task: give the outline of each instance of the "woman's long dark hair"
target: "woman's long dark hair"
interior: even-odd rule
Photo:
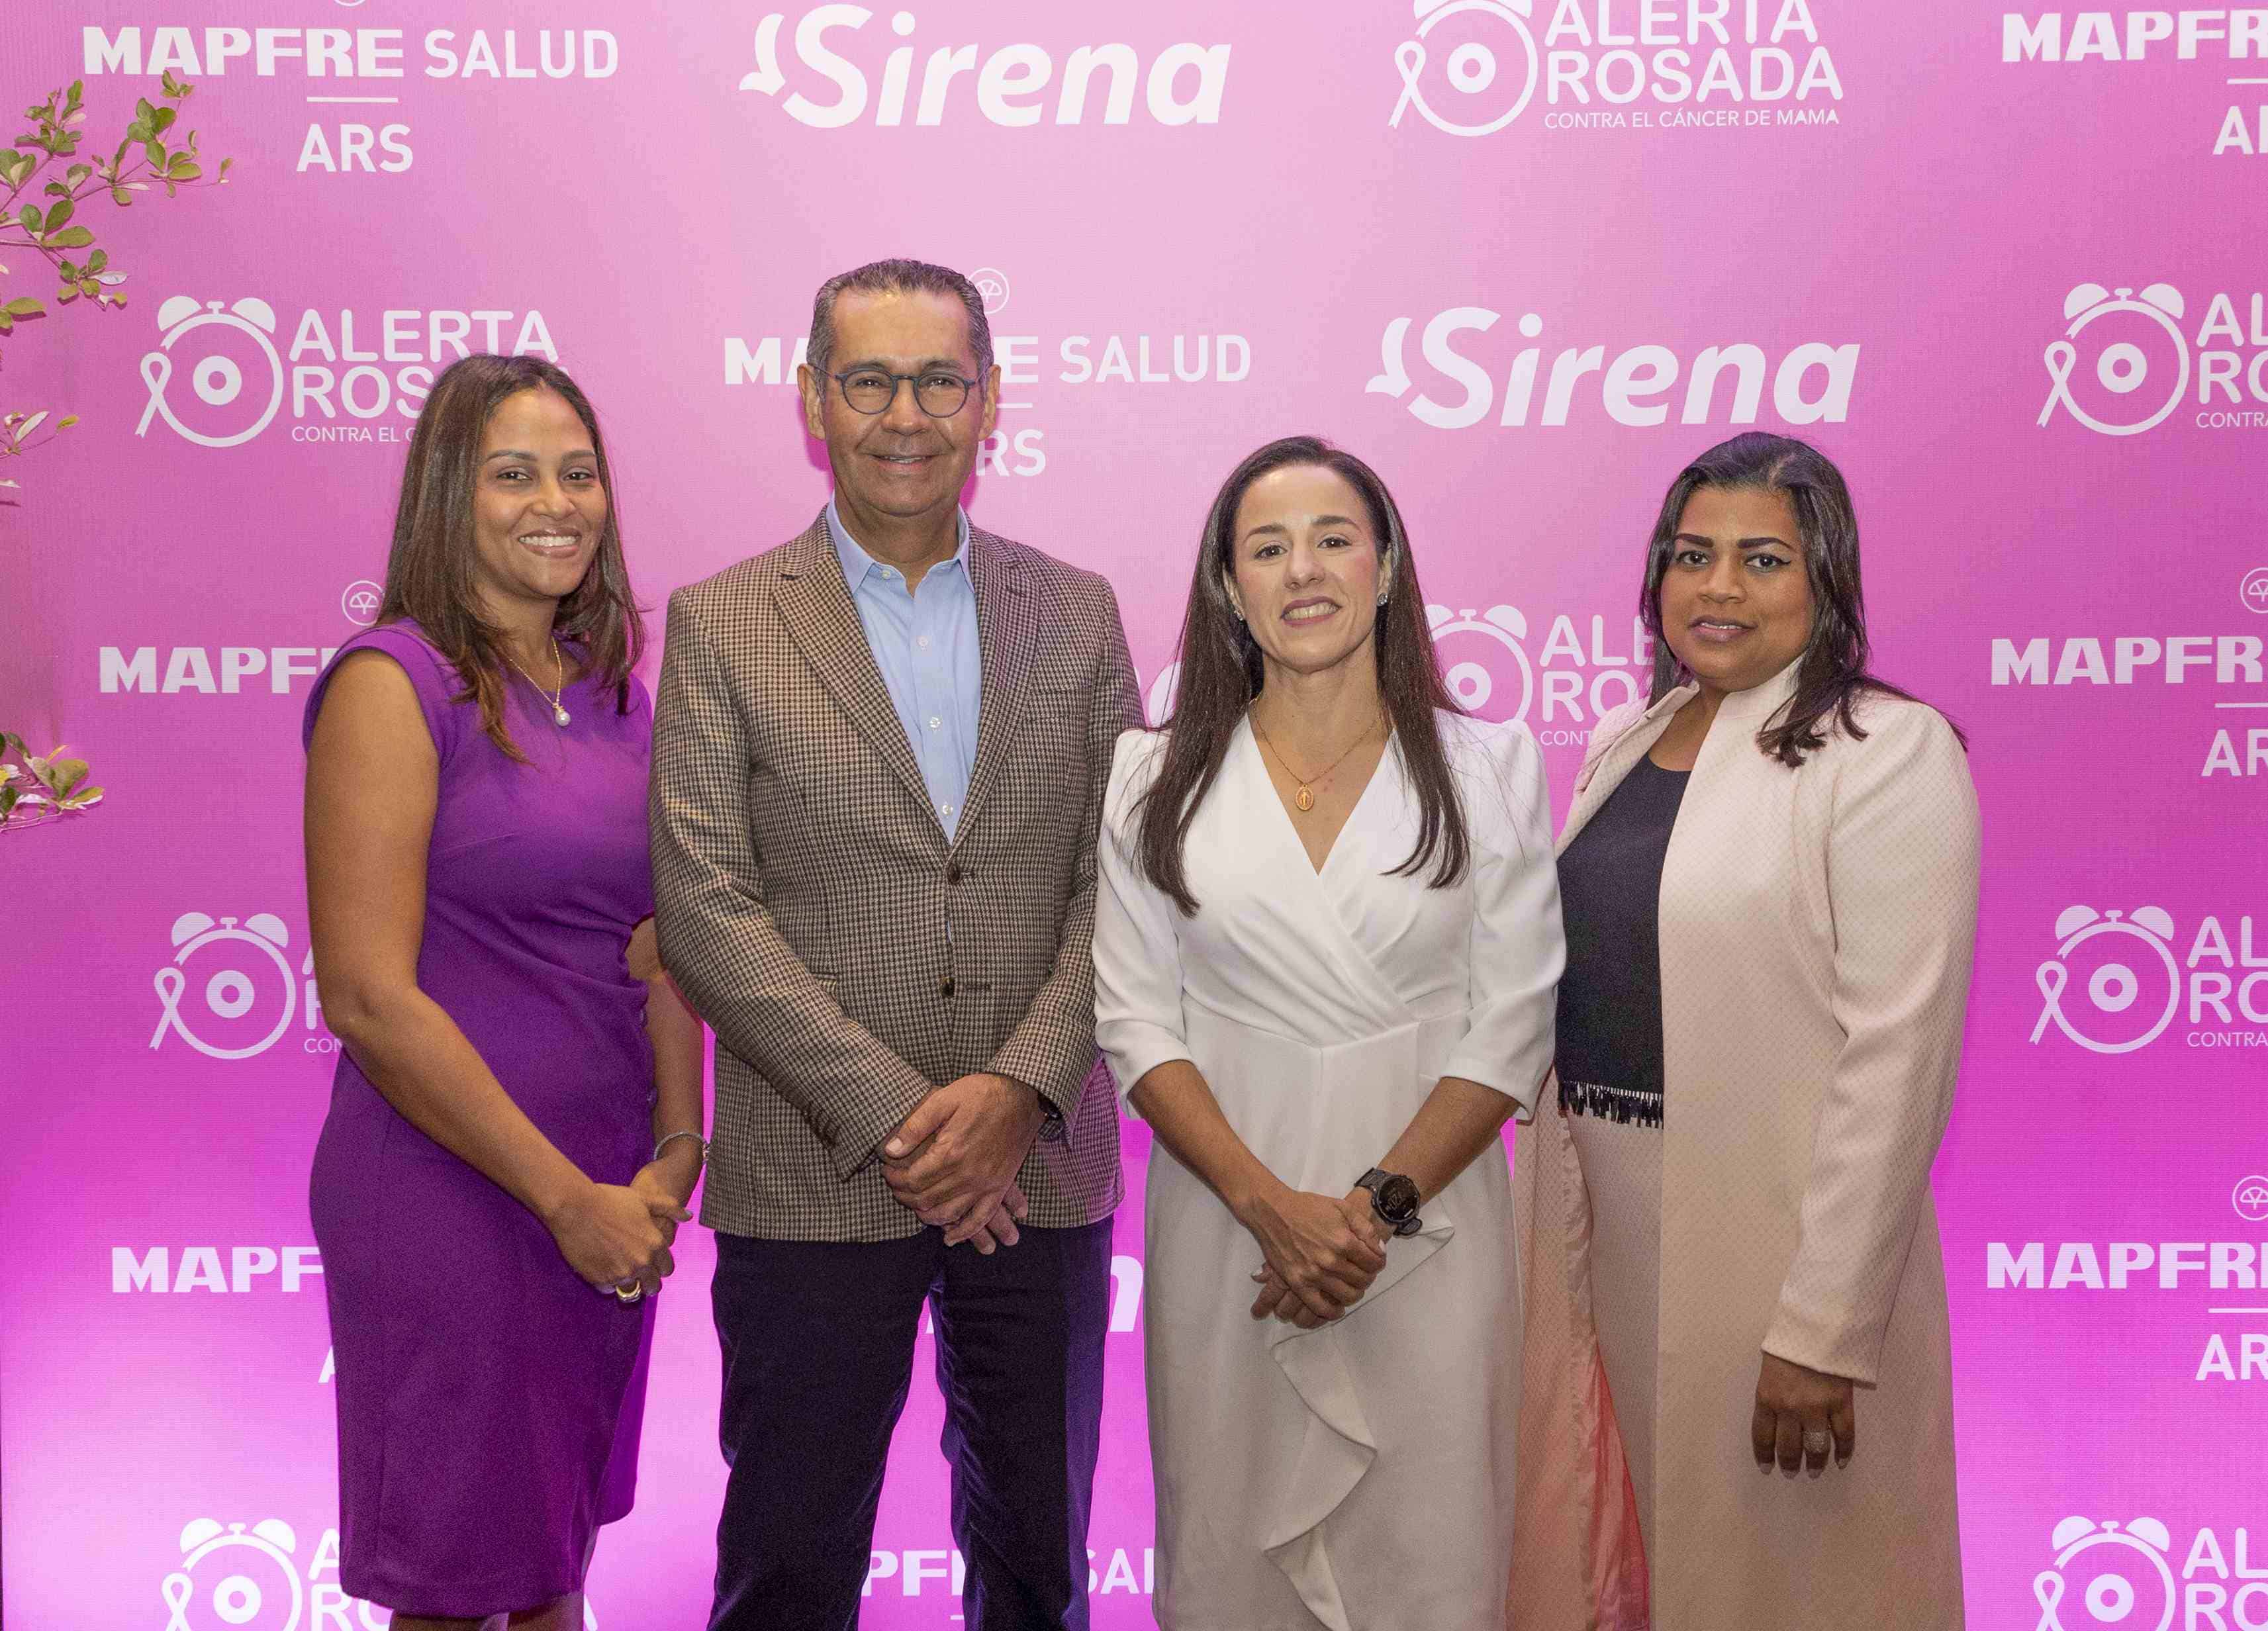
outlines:
[[[525,761],[505,724],[506,673],[503,632],[480,616],[475,592],[474,499],[483,437],[490,416],[507,398],[531,388],[553,391],[570,404],[588,432],[608,508],[593,558],[581,583],[560,602],[553,628],[558,636],[581,647],[587,673],[615,690],[618,713],[629,709],[629,678],[643,654],[645,632],[628,581],[617,524],[617,497],[595,411],[565,371],[542,358],[475,354],[452,364],[434,383],[415,426],[403,474],[379,622],[412,618],[453,665],[466,687],[453,701],[478,702],[484,733],[509,757]]]
[[[1651,538],[1640,605],[1640,617],[1655,643],[1651,703],[1691,677],[1677,661],[1663,633],[1660,593],[1686,505],[1703,489],[1764,490],[1786,495],[1797,518],[1814,610],[1809,638],[1800,658],[1794,694],[1757,733],[1759,750],[1793,768],[1824,745],[1828,730],[1836,727],[1854,739],[1866,738],[1853,715],[1858,699],[1871,693],[1912,701],[1911,694],[1869,672],[1870,650],[1864,622],[1858,522],[1842,473],[1824,454],[1801,440],[1763,432],[1747,432],[1712,447],[1682,470],[1668,491]]]
[[[1378,612],[1373,649],[1381,694],[1419,801],[1420,822],[1416,845],[1394,875],[1411,875],[1435,863],[1429,887],[1445,887],[1461,878],[1469,864],[1470,842],[1464,812],[1434,710],[1459,711],[1440,676],[1423,599],[1398,508],[1381,478],[1365,462],[1318,437],[1300,435],[1272,442],[1247,457],[1229,476],[1214,500],[1205,524],[1182,631],[1178,691],[1159,773],[1138,809],[1138,851],[1142,871],[1188,915],[1198,909],[1183,865],[1186,834],[1264,677],[1261,650],[1230,603],[1226,583],[1233,576],[1236,514],[1244,495],[1259,477],[1288,467],[1314,466],[1338,474],[1361,495],[1382,553],[1381,577],[1389,598]]]

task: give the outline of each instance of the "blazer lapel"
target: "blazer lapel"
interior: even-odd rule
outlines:
[[[823,511],[812,527],[794,541],[792,563],[782,571],[776,590],[776,601],[801,651],[846,716],[881,756],[941,834],[923,776],[875,662],[863,625],[843,578]]]
[[[1562,854],[1629,772],[1666,730],[1673,716],[1697,693],[1697,687],[1689,685],[1674,688],[1595,754],[1580,772],[1573,801],[1554,851]]]
[[[978,617],[983,678],[977,746],[955,838],[966,834],[1002,774],[1014,731],[1026,706],[1031,667],[1039,636],[1020,570],[1001,540],[990,533],[972,528],[968,554]]]

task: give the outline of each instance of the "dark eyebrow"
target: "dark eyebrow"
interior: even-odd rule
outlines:
[[[945,370],[963,375],[963,364],[959,359],[933,357],[917,364],[910,372],[924,373]],[[889,359],[867,358],[847,364],[842,371],[847,373],[867,370],[888,372],[895,371],[894,364]]]
[[[1796,547],[1774,534],[1739,539],[1736,547],[1748,549],[1772,547],[1792,548]],[[1679,533],[1674,536],[1672,542],[1691,542],[1714,547],[1716,540],[1705,535],[1686,533]]]
[[[533,463],[541,462],[537,454],[524,450],[504,449],[490,452],[483,460],[483,464],[500,459],[521,459]],[[595,462],[596,457],[593,449],[580,449],[564,455],[566,460]]]
[[[1351,518],[1336,515],[1323,515],[1314,518],[1314,524],[1319,526],[1359,527],[1361,524]],[[1289,529],[1285,524],[1271,522],[1259,525],[1247,530],[1243,536],[1248,538],[1262,533],[1287,533]]]

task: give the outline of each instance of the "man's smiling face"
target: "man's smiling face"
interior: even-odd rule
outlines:
[[[838,380],[806,369],[800,379],[808,430],[826,444],[840,504],[856,532],[858,515],[867,514],[909,521],[953,511],[996,419],[998,369],[980,375],[963,305],[951,296],[926,291],[845,291],[833,305],[830,373],[843,377],[864,369],[897,375],[950,373],[974,382],[958,412],[934,418],[919,407],[912,382],[899,383],[886,410],[866,415],[851,408]]]

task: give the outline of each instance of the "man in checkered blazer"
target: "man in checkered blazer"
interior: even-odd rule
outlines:
[[[800,384],[808,430],[827,444],[834,500],[803,535],[673,595],[656,719],[650,816],[659,946],[667,969],[717,1033],[716,1120],[702,1215],[718,1246],[712,1302],[725,1361],[720,1435],[729,1467],[711,1631],[836,1631],[857,1621],[887,1444],[906,1395],[922,1304],[933,1303],[968,1620],[974,1629],[1086,1626],[1086,1526],[1099,1425],[1113,1210],[1122,1194],[1116,1091],[1094,1048],[1091,948],[1099,816],[1116,736],[1140,719],[1116,600],[1103,579],[969,525],[957,502],[995,418],[999,382],[981,297],[960,274],[915,261],[883,261],[832,279],[820,290]]]

